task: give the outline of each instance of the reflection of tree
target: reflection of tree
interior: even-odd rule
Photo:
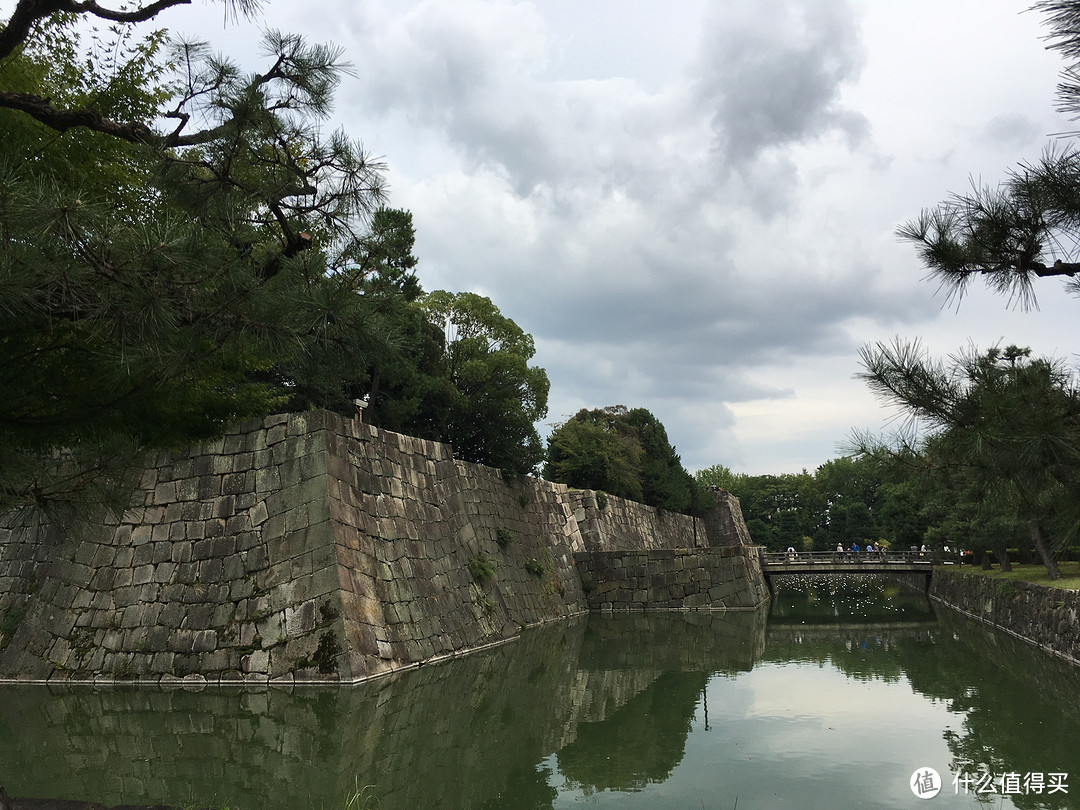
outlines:
[[[1080,749],[1076,746],[1075,731],[1080,721],[1080,709],[1074,699],[1080,688],[1080,672],[1065,663],[1002,634],[981,627],[944,610],[940,618],[943,631],[954,639],[945,652],[942,647],[900,648],[900,661],[915,691],[945,702],[950,710],[963,718],[961,730],[949,729],[944,735],[953,757],[952,770],[987,771],[999,778],[1006,773],[1068,773],[1074,783],[1069,788],[1073,795],[1080,787]],[[1013,802],[1020,808],[1071,807],[1069,794],[1012,795]]]
[[[898,581],[886,576],[856,574],[848,575],[791,576],[775,578],[776,597],[770,612],[770,621],[791,617],[807,624],[857,621],[933,621],[933,611],[925,594],[904,588]]]
[[[909,627],[849,624],[842,627],[826,627],[810,625],[796,628],[791,626],[770,628],[764,661],[781,663],[798,662],[822,665],[829,664],[855,680],[864,681],[879,679],[889,682],[898,682],[904,673],[897,656],[897,650],[912,647],[921,647],[932,632],[924,625],[913,625]]]
[[[895,651],[897,647],[919,645],[932,634],[934,612],[925,595],[902,588],[898,582],[887,577],[860,575],[823,575],[812,577],[778,577],[776,598],[770,612],[764,661],[828,663],[855,680],[866,681],[878,678],[891,682],[899,680],[903,673]]]
[[[647,783],[663,782],[682,760],[696,705],[708,678],[704,672],[666,672],[649,687],[604,721],[579,725],[577,739],[558,752],[558,764],[567,781],[575,784],[587,793],[607,789],[630,791],[643,789]]]
[[[540,764],[533,768],[518,767],[509,772],[505,784],[505,790],[489,800],[477,806],[479,810],[551,810],[558,795],[557,790],[549,784],[551,772],[547,765]]]

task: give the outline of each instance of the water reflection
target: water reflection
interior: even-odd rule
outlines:
[[[908,596],[892,584],[859,581],[846,588],[832,581],[779,590],[771,618],[761,613],[599,615],[525,632],[519,641],[482,654],[355,687],[187,691],[175,690],[14,687],[0,689],[0,781],[12,795],[267,810],[313,808],[337,810],[356,785],[373,785],[381,808],[707,807],[893,807],[915,803],[906,781],[915,768],[1072,773],[1080,798],[1080,711],[1072,700],[1080,684],[1076,671],[1043,654],[949,614],[936,619],[924,597]],[[1069,795],[1015,797],[1015,807],[1071,807]],[[975,798],[942,793],[934,806],[971,807]],[[994,807],[1011,804],[994,796]]]

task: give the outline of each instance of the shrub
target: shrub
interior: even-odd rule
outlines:
[[[504,527],[501,527],[496,530],[495,539],[500,548],[506,548],[514,538],[513,532],[509,529]]]
[[[483,584],[493,579],[495,575],[496,564],[492,559],[483,554],[479,554],[470,560],[468,567],[470,572],[475,580],[479,583]]]

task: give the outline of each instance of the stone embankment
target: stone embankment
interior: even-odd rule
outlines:
[[[755,551],[742,545],[742,520],[737,501],[720,493],[711,523],[608,497],[602,509],[595,492],[568,492],[566,486],[456,460],[446,445],[388,432],[325,412],[309,412],[244,423],[219,440],[149,460],[131,507],[112,525],[66,534],[9,516],[0,522],[0,678],[23,680],[262,681],[323,680],[355,681],[513,639],[522,628],[584,612],[594,604],[583,589],[578,566],[589,567],[585,555],[620,551],[680,558],[698,587],[680,602],[674,586],[663,597],[664,606],[689,608],[739,606],[758,597]],[[734,596],[744,575],[749,595]],[[652,578],[653,560],[637,564]],[[626,607],[651,606],[632,596]]]
[[[673,609],[681,610],[712,606],[730,609],[753,609],[769,599],[768,589],[763,578],[758,557],[746,555],[740,547],[712,548],[707,554],[691,549],[665,549],[631,552],[601,552],[574,554],[590,610]]]
[[[1080,664],[1080,625],[1077,620],[1080,609],[1080,593],[1021,582],[991,578],[952,567],[935,567],[928,594],[932,599],[981,622],[1006,632],[1076,664]]]

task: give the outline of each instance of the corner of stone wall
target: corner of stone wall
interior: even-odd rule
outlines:
[[[739,499],[725,490],[717,489],[712,493],[716,505],[703,517],[710,546],[752,546],[753,543],[744,520]]]

